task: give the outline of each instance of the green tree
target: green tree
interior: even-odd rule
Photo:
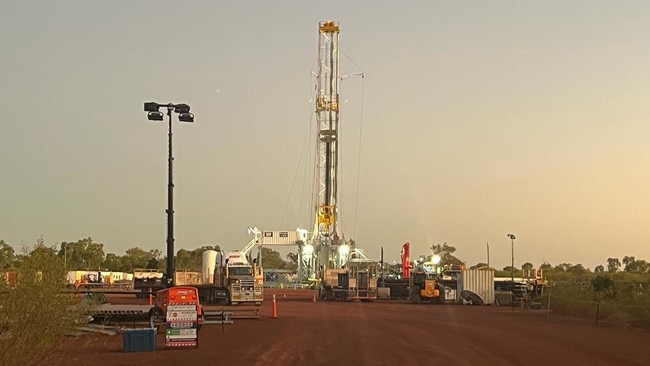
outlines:
[[[623,258],[624,270],[625,272],[646,273],[650,268],[650,264],[644,260],[636,260],[634,256],[626,256]]]
[[[47,245],[42,236],[36,242],[36,243],[31,249],[27,246],[23,246],[22,251],[27,254],[27,257],[31,257],[44,258],[51,259],[51,257],[56,257],[56,248]]]
[[[445,241],[444,243],[440,244],[435,244],[430,247],[434,255],[438,255],[441,257],[440,266],[458,264],[463,264],[463,262],[452,254],[456,251],[456,248],[447,244]]]
[[[603,265],[598,265],[594,268],[594,272],[597,273],[604,273],[605,271],[605,269]]]
[[[265,247],[261,247],[262,259],[262,265],[264,268],[275,269],[284,269],[286,266],[286,262],[281,258],[280,253],[276,251]]]
[[[569,263],[563,263],[556,265],[554,268],[555,270],[563,272],[567,272],[573,265]]]
[[[611,273],[617,272],[620,267],[621,267],[621,263],[618,258],[608,258],[607,261],[607,271]]]
[[[597,274],[591,282],[593,288],[595,293],[596,300],[600,301],[605,298],[615,298],[615,292],[614,281],[609,276],[602,274]]]
[[[637,272],[642,273],[646,273],[650,271],[650,263],[649,263],[644,260],[637,260],[636,262]]]
[[[178,270],[191,269],[190,265],[191,261],[191,252],[185,249],[179,249],[176,254],[175,259],[175,268]]]
[[[0,240],[0,269],[6,269],[10,268],[14,266],[15,254],[13,247],[12,247],[3,240]]]
[[[25,260],[27,256],[26,252],[22,254],[15,254],[14,259],[14,263],[13,267],[16,268],[20,268],[20,267]]]
[[[103,244],[94,242],[91,237],[89,237],[73,242],[62,242],[57,255],[64,260],[68,269],[73,270],[94,270],[99,269],[104,261],[105,254],[104,253]]]
[[[150,269],[160,269],[161,265],[160,261],[157,258],[153,257],[147,261],[145,268]]]
[[[111,271],[125,271],[125,266],[124,266],[122,257],[117,255],[113,253],[107,253],[103,262],[101,265],[102,269],[105,269]]]
[[[509,266],[505,266],[502,271],[505,273],[507,273],[507,276],[510,276],[514,274],[515,277],[518,277],[518,269],[515,267]]]
[[[291,253],[291,252],[286,255],[287,262],[286,263],[286,268],[289,269],[293,270],[297,270],[298,264],[298,254],[296,253]]]
[[[544,264],[540,265],[540,269],[541,269],[546,272],[547,271],[551,271],[553,270],[553,266],[551,264],[547,263],[542,263]]]
[[[591,277],[591,272],[580,264],[570,266],[567,270],[567,272],[573,274],[577,280],[582,281],[587,280]]]
[[[636,261],[634,256],[625,256],[622,260],[622,262],[624,266],[624,271],[629,272],[635,272],[636,268],[635,263]]]
[[[126,254],[122,259],[124,267],[126,272],[131,272],[135,269],[149,268],[152,269],[159,269],[159,267],[150,267],[150,265],[154,263],[150,260],[155,259],[159,262],[165,263],[164,258],[161,258],[161,251],[157,249],[146,251],[138,247],[134,247],[126,250]]]

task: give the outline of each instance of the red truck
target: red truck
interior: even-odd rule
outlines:
[[[190,286],[177,286],[163,289],[156,292],[153,306],[149,312],[150,326],[157,329],[160,325],[178,321],[185,321],[191,323],[196,322],[197,330],[204,324],[205,318],[203,308],[199,301],[198,289]],[[178,311],[168,312],[171,307],[182,310]],[[177,319],[173,317],[180,317]]]

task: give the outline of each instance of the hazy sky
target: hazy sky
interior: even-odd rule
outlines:
[[[90,236],[117,255],[134,246],[166,252],[167,124],[147,121],[143,101],[189,103],[196,118],[194,125],[174,122],[176,249],[218,244],[227,249],[239,249],[248,241],[247,226],[268,230],[312,229],[310,185],[315,147],[311,72],[317,61],[318,21],[341,21],[342,75],[366,74],[342,80],[341,146],[343,157],[341,212],[343,234],[376,259],[382,245],[387,260],[397,260],[402,242],[411,241],[413,254],[427,254],[429,245],[446,242],[458,248],[455,254],[469,264],[486,261],[488,242],[491,265],[501,268],[511,263],[509,233],[515,233],[515,263],[579,263],[591,268],[613,257],[633,256],[650,261],[650,102],[650,1],[297,1],[1,1],[0,44],[2,131],[0,135],[0,238],[18,249],[22,243],[31,245],[42,235],[49,245]]]

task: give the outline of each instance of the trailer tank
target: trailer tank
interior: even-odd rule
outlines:
[[[214,250],[205,250],[202,255],[202,284],[214,284],[214,275],[216,263],[218,252]]]

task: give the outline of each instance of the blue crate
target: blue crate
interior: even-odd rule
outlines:
[[[131,352],[156,351],[156,328],[138,328],[136,329],[127,329],[123,331],[123,348],[124,352]]]

